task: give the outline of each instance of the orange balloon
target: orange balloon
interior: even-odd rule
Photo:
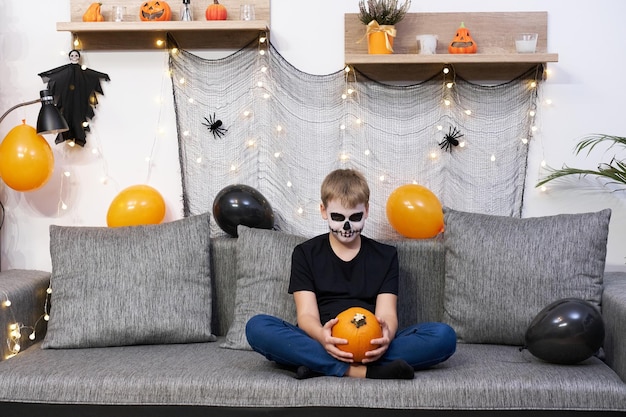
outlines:
[[[54,165],[54,157],[51,147],[42,136],[37,134],[36,129],[24,123],[11,129],[0,145],[0,176],[9,187],[18,191],[31,191],[39,188],[45,184],[51,177]]]
[[[157,190],[147,185],[135,185],[122,190],[113,200],[109,207],[107,215],[107,226],[112,227],[131,226],[153,224],[157,224],[161,223],[165,216],[166,206],[163,198]]]
[[[414,184],[407,184],[399,187],[392,192],[387,201],[386,210],[387,217],[391,225],[397,232],[406,237],[411,238],[432,238],[442,231],[444,226],[443,219],[443,211],[442,206],[438,198],[428,189],[422,186]]]

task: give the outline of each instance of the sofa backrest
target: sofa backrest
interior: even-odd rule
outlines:
[[[383,242],[396,246],[398,250],[400,273],[400,290],[398,305],[398,315],[400,328],[416,323],[431,321],[441,321],[443,310],[444,281],[445,277],[444,264],[444,247],[441,239],[409,239]],[[212,309],[212,329],[218,336],[226,334],[234,318],[235,298],[237,283],[237,239],[229,237],[218,237],[212,239],[212,245],[211,249],[213,302]],[[276,260],[284,263],[285,268],[290,268],[290,260]],[[266,249],[271,252],[271,247]]]

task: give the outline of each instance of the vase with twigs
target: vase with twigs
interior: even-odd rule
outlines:
[[[368,53],[373,54],[389,54],[393,53],[393,42],[397,32],[395,26],[399,22],[405,17],[411,4],[411,0],[405,0],[403,3],[398,0],[359,0],[359,20],[367,26],[366,36],[368,40]]]

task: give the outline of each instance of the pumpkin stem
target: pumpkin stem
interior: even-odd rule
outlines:
[[[219,1],[218,0],[214,0],[214,4],[219,4]]]
[[[461,22],[460,28],[465,28],[464,22]]]
[[[351,323],[352,323],[358,328],[367,324],[366,320],[366,316],[360,313],[356,313],[351,321]]]

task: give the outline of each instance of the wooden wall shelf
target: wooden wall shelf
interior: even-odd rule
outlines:
[[[422,79],[433,75],[445,65],[453,65],[457,74],[468,79],[506,80],[514,78],[534,66],[551,62],[558,62],[558,53],[547,53],[547,12],[488,12],[484,13],[410,13],[396,26],[398,35],[394,41],[394,53],[387,55],[371,55],[367,53],[367,41],[364,37],[366,29],[365,25],[358,20],[358,14],[345,14],[345,62],[373,79],[384,81],[401,81]],[[448,54],[447,47],[462,21],[469,29],[472,36],[478,45],[478,54]],[[515,51],[514,35],[523,32],[538,33],[537,52],[533,54],[520,54]],[[418,55],[416,38],[417,34],[436,34],[439,39],[436,55]]]
[[[228,9],[228,20],[218,21],[206,21],[205,16],[206,2],[191,1],[195,21],[185,22],[180,21],[180,11],[181,1],[169,1],[173,15],[171,21],[140,21],[139,16],[139,8],[143,2],[135,0],[115,0],[103,4],[102,11],[105,21],[101,22],[82,22],[82,16],[93,0],[71,0],[71,22],[57,22],[57,31],[71,32],[80,42],[80,48],[88,50],[119,50],[156,49],[164,46],[156,44],[158,40],[165,40],[168,32],[176,39],[180,47],[187,49],[239,48],[258,38],[260,32],[268,32],[270,27],[270,0],[223,0],[219,1]],[[242,3],[254,4],[256,19],[249,21],[239,20],[239,8]],[[126,6],[126,11],[123,22],[112,21],[112,6]]]

